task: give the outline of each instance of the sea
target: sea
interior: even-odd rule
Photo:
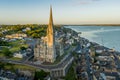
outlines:
[[[120,53],[120,26],[64,26],[64,27],[73,29],[74,30],[77,32],[81,32],[81,34],[82,32],[81,37],[83,37],[87,39],[92,42],[95,42],[99,44],[112,49],[113,48],[117,51],[119,51]]]

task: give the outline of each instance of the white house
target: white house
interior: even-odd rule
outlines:
[[[23,54],[20,52],[16,53],[14,53],[13,57],[20,58],[24,58],[22,57],[26,56],[26,53],[23,53]]]

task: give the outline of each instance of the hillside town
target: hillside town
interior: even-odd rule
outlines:
[[[57,34],[56,36],[60,35],[60,37],[64,39],[64,43],[62,53],[64,50],[64,53],[60,54],[59,53],[59,58],[60,56],[64,57],[66,55],[64,55],[67,50],[69,51],[71,49],[72,55],[74,58],[74,59],[70,68],[68,71],[68,74],[70,69],[71,71],[71,66],[74,70],[72,71],[74,71],[72,75],[70,76],[74,75],[74,79],[81,80],[118,80],[120,79],[119,75],[120,76],[119,70],[120,66],[119,64],[120,58],[120,53],[114,50],[115,49],[110,49],[98,44],[94,42],[90,42],[90,41],[84,38],[80,37],[81,32],[77,34],[77,33],[70,29],[65,28],[61,28]],[[8,66],[10,63],[14,63],[11,61],[22,62],[31,63],[32,61],[32,64],[40,66],[41,64],[46,65],[49,63],[40,63],[38,64],[39,60],[38,62],[34,61],[33,55],[34,55],[33,51],[34,51],[32,46],[36,47],[34,46],[36,45],[32,45],[32,42],[36,42],[37,45],[37,39],[29,38],[27,37],[25,38],[21,36],[19,36],[23,38],[18,38],[14,37],[9,39],[5,36],[6,37],[2,37],[1,40],[5,40],[8,42],[20,40],[24,40],[26,44],[30,42],[29,46],[24,50],[25,49],[16,52],[11,56],[18,59],[7,58],[6,56],[0,58],[1,62],[5,62],[5,60],[9,62]],[[22,80],[20,79],[28,80],[32,80],[34,79],[34,75],[32,74],[36,73],[31,70],[30,71],[26,69],[27,70],[20,70],[18,66],[18,71],[16,68],[16,71],[11,71],[11,69],[6,69],[1,66],[0,73],[0,78],[3,79],[9,79],[13,80],[15,79]],[[56,77],[60,79],[62,79],[62,76],[53,75]],[[66,33],[64,33],[62,29],[64,29],[68,32]],[[75,49],[73,50],[70,48],[73,46],[75,46]],[[5,46],[0,46],[2,51],[2,48],[5,47]],[[51,78],[49,73],[49,79],[52,79],[52,76]],[[44,78],[48,77],[48,75],[45,77]],[[24,43],[23,41],[22,45]],[[65,58],[61,59],[62,60]],[[50,63],[49,65],[51,65]],[[65,37],[66,36],[68,37]],[[66,74],[67,76],[67,73]]]
[[[78,33],[71,29],[67,28],[62,25],[53,25],[52,7],[50,9],[50,16],[48,25],[38,25],[32,24],[34,25],[1,25],[0,28],[0,80],[120,80],[120,52],[113,50],[115,49],[110,49],[102,45],[92,42],[85,38],[81,37],[81,32]]]

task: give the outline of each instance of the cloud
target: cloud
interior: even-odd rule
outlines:
[[[75,3],[73,4],[77,6],[78,5],[87,5],[97,1],[101,1],[99,0],[74,0]]]

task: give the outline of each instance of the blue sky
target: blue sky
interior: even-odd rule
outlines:
[[[120,0],[0,0],[0,24],[47,24],[49,19],[49,10],[51,4],[53,9],[53,14],[54,24],[119,24],[120,22]]]

